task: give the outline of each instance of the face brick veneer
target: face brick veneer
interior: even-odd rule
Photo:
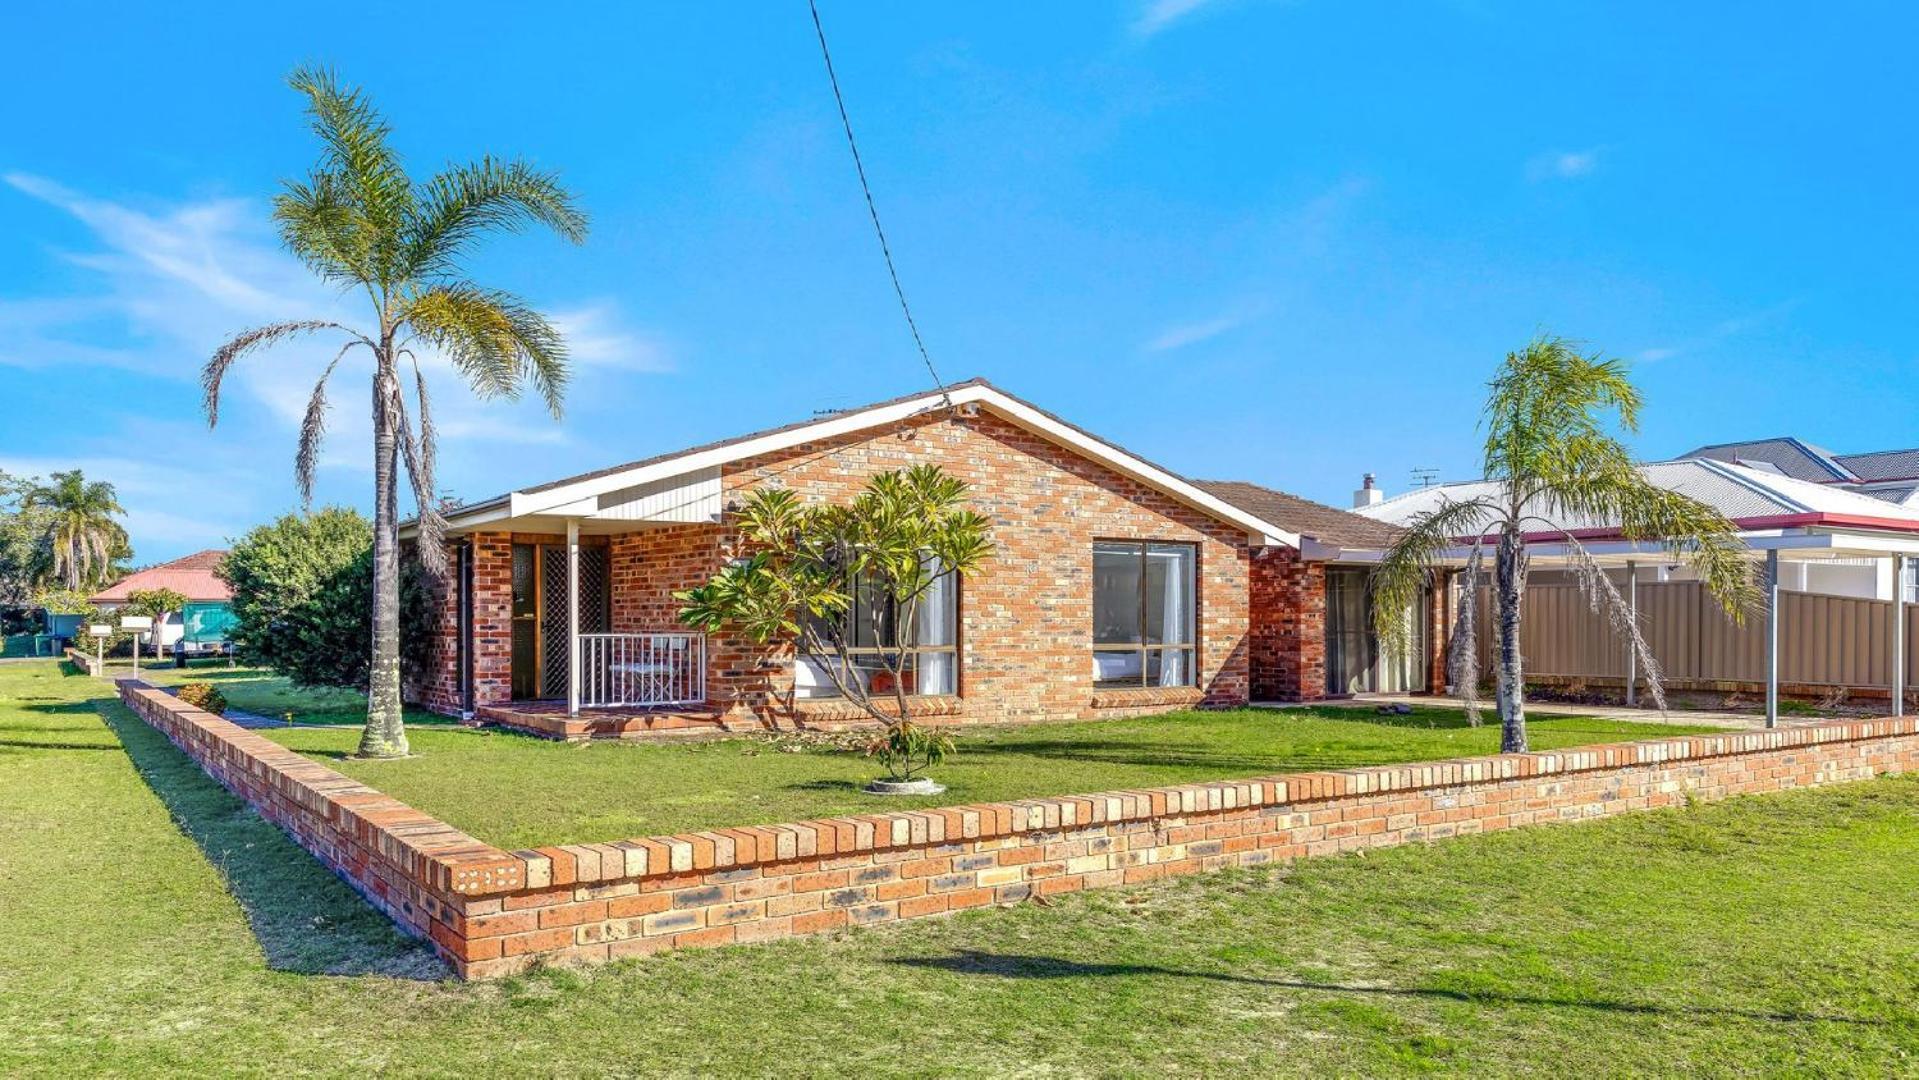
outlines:
[[[1550,822],[1577,821],[1704,798],[1770,792],[1909,771],[1919,762],[1919,718],[1902,718],[1666,739],[1574,749],[889,813],[514,852],[502,852],[340,774],[140,683],[122,682],[121,699],[405,928],[428,939],[454,972],[469,979],[505,975],[539,962],[593,963],[676,948],[751,942],[931,915],[1065,892]]]

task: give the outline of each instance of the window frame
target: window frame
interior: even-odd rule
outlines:
[[[949,569],[941,575],[949,578],[952,591],[951,642],[943,645],[924,645],[892,646],[882,645],[862,646],[848,645],[843,651],[849,665],[857,668],[861,657],[876,657],[897,652],[904,656],[903,671],[912,673],[914,687],[906,692],[908,697],[956,695],[960,694],[963,668],[960,643],[963,619],[964,578]],[[923,655],[949,655],[953,657],[952,689],[933,692],[919,690],[919,658]],[[849,640],[857,637],[853,632],[863,593],[856,581],[847,591],[853,600],[843,614],[843,632]],[[843,696],[829,679],[801,700],[844,700]],[[833,662],[809,657],[801,649],[795,657],[796,664]],[[897,636],[897,612],[889,619]],[[886,671],[883,662],[872,671]],[[888,603],[897,603],[888,597]]]
[[[1138,656],[1138,682],[1094,678],[1094,689],[1101,691],[1139,689],[1196,688],[1199,684],[1198,664],[1200,641],[1200,543],[1179,540],[1115,538],[1095,537],[1092,552],[1096,557],[1102,546],[1122,546],[1135,549],[1139,557],[1138,640],[1132,643],[1102,643],[1098,641],[1098,592],[1096,579],[1089,605],[1092,617],[1092,653],[1132,653]],[[1190,549],[1191,577],[1187,583],[1191,598],[1189,612],[1189,642],[1152,644],[1147,639],[1147,586],[1146,561],[1153,546],[1175,546]],[[1169,652],[1184,654],[1187,676],[1184,682],[1169,684],[1150,680],[1149,654],[1159,653],[1163,673],[1165,656]]]

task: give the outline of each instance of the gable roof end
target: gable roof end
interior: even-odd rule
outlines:
[[[1215,519],[1245,530],[1257,544],[1299,547],[1299,533],[1222,498],[1188,480],[998,388],[980,378],[810,420],[517,490],[501,497],[447,511],[449,526],[458,529],[502,518],[538,515],[587,516],[595,511],[600,496],[814,442],[903,421],[947,407],[987,411],[1068,450],[1133,479]]]

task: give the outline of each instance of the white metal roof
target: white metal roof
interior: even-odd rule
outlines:
[[[1919,508],[1897,505],[1840,487],[1794,479],[1780,474],[1709,459],[1695,458],[1640,464],[1639,471],[1650,483],[1698,499],[1739,523],[1765,526],[1768,519],[1823,515],[1839,518],[1875,519],[1886,523],[1876,527],[1919,530]],[[1446,502],[1459,502],[1499,491],[1499,485],[1484,480],[1440,485],[1411,491],[1354,512],[1403,527]],[[1559,529],[1600,531],[1617,527],[1619,522],[1562,516],[1555,518],[1530,508]]]

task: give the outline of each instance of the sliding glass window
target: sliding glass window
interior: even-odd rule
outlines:
[[[839,626],[831,630],[822,627],[821,638],[829,640],[838,635],[849,643],[850,670],[842,671],[843,681],[857,682],[874,695],[892,695],[895,676],[887,667],[901,645],[905,646],[898,682],[909,696],[957,693],[958,578],[950,572],[939,575],[918,603],[910,625],[904,626],[900,606],[874,581],[861,581],[853,590],[853,603]],[[802,655],[797,661],[795,693],[802,698],[836,697],[840,692],[824,664]]]
[[[1095,686],[1099,688],[1192,686],[1196,681],[1196,547],[1190,544],[1101,541],[1094,544],[1093,665]]]

